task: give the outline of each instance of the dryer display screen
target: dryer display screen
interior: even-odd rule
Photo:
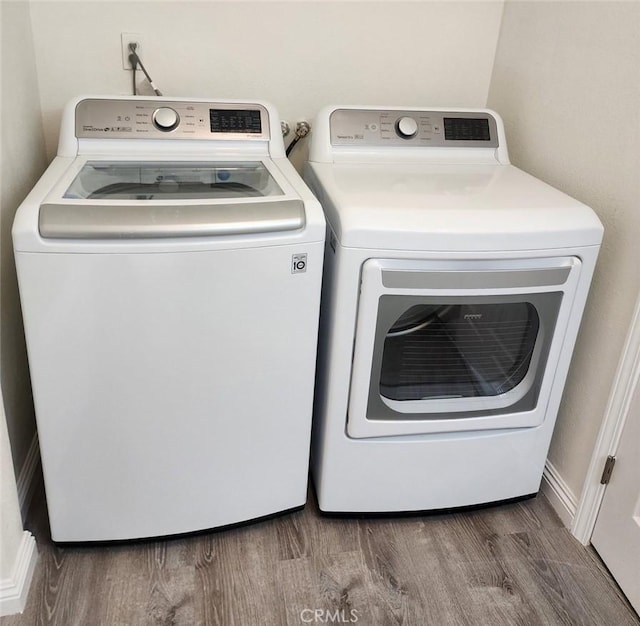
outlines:
[[[457,118],[445,117],[444,122],[445,140],[462,141],[490,141],[489,121],[485,118]]]
[[[262,130],[261,118],[259,110],[241,109],[236,110],[228,109],[210,109],[210,127],[212,133],[243,133],[260,134]]]

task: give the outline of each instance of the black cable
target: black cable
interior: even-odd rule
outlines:
[[[299,142],[302,137],[300,135],[296,135],[296,136],[291,142],[287,148],[286,151],[286,156],[288,157],[297,143]]]
[[[132,91],[134,96],[138,95],[137,94],[136,77],[137,64],[138,65],[137,59],[137,55],[131,53],[128,58],[132,68]],[[130,44],[130,47],[133,46],[135,47],[136,44]]]
[[[157,96],[162,96],[161,91],[156,87],[137,53],[136,52],[137,44],[133,43],[129,43],[129,47],[131,51],[130,60],[131,62],[131,57],[133,57],[133,61],[139,66],[153,90]]]

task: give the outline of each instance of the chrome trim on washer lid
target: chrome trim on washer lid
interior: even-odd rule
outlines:
[[[189,205],[182,203],[159,205],[146,204],[140,205],[116,204],[103,205],[68,203],[45,203],[41,205],[39,215],[39,231],[42,238],[65,239],[123,239],[146,238],[198,237],[249,234],[302,229],[305,224],[304,203],[299,199],[286,199],[277,201],[265,201],[207,205]]]

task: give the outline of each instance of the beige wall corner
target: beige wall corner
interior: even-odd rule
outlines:
[[[640,286],[640,212],[637,207],[640,196],[640,74],[640,41],[637,35],[640,18],[640,4],[619,2],[506,2],[487,105],[504,116],[512,163],[592,206],[605,226],[604,240],[549,455],[551,466],[567,493],[580,495],[603,417]]]
[[[0,199],[0,280],[1,284],[0,333],[0,380],[16,475],[21,475],[31,447],[35,431],[34,414],[11,236],[12,223],[17,208],[46,167],[44,139],[30,18],[30,4],[26,2],[1,2],[0,7],[1,41],[1,113],[2,137],[0,171],[1,190]]]

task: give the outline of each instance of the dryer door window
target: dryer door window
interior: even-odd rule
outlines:
[[[389,436],[459,431],[533,427],[542,423],[566,329],[581,266],[579,258],[498,261],[435,261],[369,260],[363,265],[346,432],[353,437]]]
[[[562,298],[560,291],[542,294],[444,297],[395,295],[380,297],[371,365],[367,413],[369,420],[430,420],[488,416],[534,410]]]
[[[535,306],[529,302],[513,302],[500,304],[424,304],[412,306],[398,317],[387,332],[383,342],[379,389],[381,396],[393,401],[412,401],[443,398],[470,398],[499,396],[514,389],[524,381],[531,363],[541,322]]]

